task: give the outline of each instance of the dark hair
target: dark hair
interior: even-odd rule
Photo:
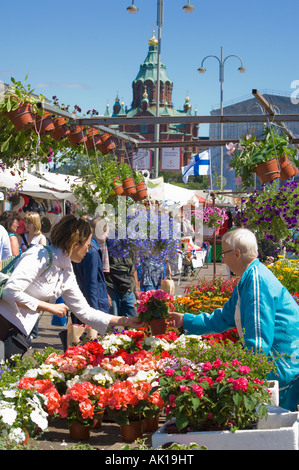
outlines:
[[[74,243],[85,243],[91,234],[91,228],[89,222],[81,218],[79,218],[73,215],[66,215],[57,223],[53,226],[50,235],[50,240],[52,245],[65,251],[70,255],[71,255],[73,249]]]
[[[14,211],[4,211],[0,216],[0,223],[10,234],[11,230],[11,226],[13,223],[16,218],[19,221],[21,217],[20,216],[18,212]]]

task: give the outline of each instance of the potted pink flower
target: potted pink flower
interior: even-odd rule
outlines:
[[[145,323],[149,323],[151,330],[153,336],[161,334],[165,334],[166,328],[166,319],[169,311],[174,311],[173,296],[164,291],[160,289],[143,292],[139,295],[139,299],[137,303],[137,313],[139,318]]]

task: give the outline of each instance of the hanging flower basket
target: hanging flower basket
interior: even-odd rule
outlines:
[[[53,123],[55,128],[51,134],[51,137],[57,142],[58,142],[64,138],[70,133],[70,129],[68,127],[64,118],[58,117],[53,120]]]
[[[282,156],[284,157],[279,158],[280,172],[280,180],[282,181],[286,180],[295,176],[298,172],[297,168],[293,167],[292,163],[291,162],[287,156]]]
[[[36,114],[36,121],[34,131],[40,135],[52,133],[55,129],[55,127],[52,120],[51,115],[49,112],[44,112],[43,115]]]
[[[264,184],[273,181],[278,178],[280,177],[280,171],[278,165],[277,159],[273,158],[272,160],[265,162],[259,164],[254,170],[263,185]]]
[[[94,128],[90,128],[87,133],[87,135],[86,146],[88,150],[94,149],[98,145],[102,143],[102,141],[98,130]]]
[[[8,112],[6,114],[13,124],[18,131],[19,131],[23,129],[30,128],[34,125],[35,121],[34,116],[31,111],[30,103],[24,103],[19,106],[16,110]]]
[[[123,187],[125,196],[129,197],[135,194],[136,194],[136,188],[133,176],[129,178],[126,178],[122,180]]]
[[[114,177],[114,182],[113,182],[115,190],[114,188],[114,191],[116,196],[122,195],[124,192],[124,191],[121,180],[117,177],[115,179]]]
[[[133,197],[134,200],[137,201],[141,201],[147,197],[148,195],[145,183],[144,181],[139,181],[141,182],[136,183],[136,193]]]
[[[87,140],[86,132],[84,128],[84,126],[76,126],[73,130],[72,128],[70,132],[67,136],[68,139],[72,147],[77,147],[75,146],[79,145]]]
[[[106,154],[113,150],[116,146],[111,137],[110,134],[106,133],[102,134],[101,135],[101,141],[97,146],[97,147],[104,156]]]

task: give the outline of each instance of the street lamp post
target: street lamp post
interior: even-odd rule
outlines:
[[[157,0],[157,16],[158,36],[158,45],[157,68],[157,81],[156,104],[156,117],[159,117],[160,97],[160,75],[161,53],[161,31],[163,23],[164,7],[164,0]],[[154,163],[154,178],[157,178],[159,174],[159,147],[155,148]],[[160,127],[158,122],[157,124],[156,122],[154,130],[154,141],[159,142]],[[190,0],[188,0],[188,4],[184,5],[183,10],[187,13],[192,12],[195,8],[191,3],[190,5]],[[132,4],[128,7],[127,6],[127,11],[132,14],[137,13],[138,9],[134,4],[134,0],[132,0]]]
[[[216,59],[219,64],[219,71],[220,93],[220,115],[223,116],[223,93],[224,71],[224,66],[227,59],[231,57],[235,57],[239,60],[241,65],[238,69],[239,73],[244,73],[246,70],[244,66],[241,58],[237,55],[231,54],[223,59],[223,47],[221,47],[221,53],[220,58],[214,55],[208,55],[202,60],[201,65],[198,69],[198,73],[205,73],[206,69],[203,66],[205,60],[211,57]],[[220,167],[221,191],[223,188],[223,148],[221,145],[220,150]],[[220,140],[223,140],[223,121],[220,124]]]

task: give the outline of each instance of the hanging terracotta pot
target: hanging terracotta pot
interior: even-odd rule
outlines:
[[[143,436],[142,422],[141,420],[137,420],[135,421],[130,421],[129,424],[121,425],[120,427],[122,438],[124,442],[131,443],[135,441],[135,440],[139,438],[141,439]]]
[[[53,122],[55,128],[53,132],[51,133],[51,137],[57,142],[58,142],[64,138],[70,133],[70,129],[68,127],[64,118],[58,117],[54,119]]]
[[[98,145],[102,143],[102,141],[98,130],[94,128],[91,128],[88,130],[86,144],[88,150],[94,149]]]
[[[132,196],[135,201],[141,201],[147,197],[148,195],[145,183],[144,181],[139,181],[141,182],[136,183],[136,195]]]
[[[34,129],[36,133],[40,135],[52,133],[54,131],[55,127],[52,120],[50,112],[44,112],[43,115],[36,114],[36,121]]]
[[[79,441],[88,440],[90,437],[90,426],[85,426],[82,424],[75,421],[70,425],[69,432],[70,430],[70,438],[73,440]]]
[[[278,178],[280,177],[280,172],[276,158],[274,158],[268,162],[264,162],[258,165],[254,170],[259,178],[262,184],[273,181]]]
[[[129,197],[135,194],[136,194],[136,188],[133,176],[122,180],[123,187],[124,191],[124,194]]]
[[[160,318],[156,319],[150,320],[149,324],[151,331],[152,336],[161,335],[165,334],[166,330],[166,320],[163,318]]]
[[[70,132],[67,136],[71,146],[75,147],[80,144],[87,140],[86,132],[84,128],[84,126],[76,126],[75,128],[70,130]]]
[[[35,121],[34,115],[32,114],[31,110],[30,103],[24,103],[19,106],[16,110],[8,112],[6,114],[13,124],[18,131],[22,130],[23,129],[30,128],[34,125]]]
[[[113,150],[116,146],[109,133],[103,133],[105,134],[101,134],[101,143],[98,144],[97,147],[104,156],[106,154]]]
[[[114,187],[115,195],[118,196],[123,194],[124,192],[124,191],[121,180],[117,177],[115,178],[114,179],[114,183],[113,181]]]
[[[280,180],[282,181],[286,180],[295,176],[296,172],[291,162],[287,156],[284,156],[279,158],[280,172]]]
[[[154,432],[158,429],[159,425],[159,419],[160,415],[158,414],[157,416],[153,417],[148,417],[144,418],[142,425],[143,427],[143,432]]]

